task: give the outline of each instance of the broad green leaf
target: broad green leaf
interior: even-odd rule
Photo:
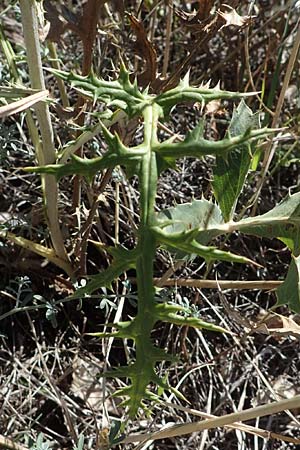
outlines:
[[[215,166],[213,172],[213,180],[212,185],[214,190],[214,194],[221,209],[225,220],[227,221],[232,219],[238,198],[244,185],[251,163],[251,144],[247,142],[238,146],[223,157],[219,155],[216,158]],[[246,104],[243,99],[234,111],[228,131],[229,136],[237,136],[247,132],[248,129],[259,129],[259,117],[257,113],[253,114],[251,110]]]
[[[265,214],[253,217],[245,218],[238,222],[231,221],[224,223],[220,210],[216,205],[205,200],[195,201],[190,204],[179,205],[159,213],[158,218],[158,233],[161,233],[163,239],[170,237],[179,240],[181,239],[186,240],[188,235],[189,240],[195,239],[199,242],[205,244],[218,235],[227,234],[237,231],[247,234],[268,238],[276,238],[285,243],[296,257],[300,254],[300,192],[288,196],[283,201]],[[200,218],[203,214],[203,220]]]
[[[295,256],[298,256],[300,252],[300,194],[299,192],[292,195],[288,195],[283,201],[270,211],[262,215],[253,217],[247,218],[235,223],[230,221],[227,232],[235,230],[241,231],[241,232],[267,238],[277,238],[286,244]]]
[[[287,304],[291,310],[297,313],[300,313],[300,256],[296,257],[292,256],[291,263],[285,280],[281,286],[276,290],[277,298],[277,304],[274,306],[279,306]]]
[[[182,204],[162,211],[158,214],[157,219],[158,226],[154,227],[154,231],[160,243],[166,245],[171,252],[175,254],[176,259],[184,259],[186,255],[192,255],[192,259],[196,254],[208,261],[219,260],[240,263],[255,263],[249,259],[232,253],[220,250],[215,247],[206,245],[214,238],[221,234],[220,228],[224,223],[221,212],[217,205],[204,199],[200,200],[195,200],[191,203]]]
[[[160,211],[157,216],[157,223],[163,230],[166,235],[170,236],[193,231],[194,230],[201,230],[201,233],[197,232],[197,241],[204,245],[208,244],[212,239],[220,234],[217,230],[219,226],[224,223],[221,211],[217,205],[205,199],[194,200],[190,203],[179,204],[179,205]]]
[[[237,222],[231,221],[224,223],[221,213],[218,207],[212,203],[203,200],[195,201],[190,204],[180,205],[161,212],[158,216],[158,226],[154,227],[157,237],[160,242],[179,250],[186,251],[203,256],[207,253],[207,259],[216,257],[219,251],[203,245],[219,235],[232,233],[234,231],[239,231],[243,233],[269,238],[277,238],[286,244],[295,256],[300,255],[300,192],[292,195],[288,195],[282,202],[270,211],[263,215],[247,218]],[[218,259],[230,260],[231,256],[227,259],[225,254],[220,254]]]

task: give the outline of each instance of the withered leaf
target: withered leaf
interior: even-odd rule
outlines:
[[[91,69],[93,48],[96,37],[97,31],[97,24],[99,19],[99,15],[103,7],[107,0],[88,0],[83,7],[83,11],[82,15],[78,17],[77,26],[78,33],[83,43],[84,51],[84,58],[82,68],[82,74],[87,75]]]
[[[44,3],[45,15],[45,19],[50,22],[50,27],[46,38],[54,42],[60,42],[61,36],[64,32],[68,25],[66,21],[64,21],[62,16],[58,10],[56,6],[54,6],[51,0],[45,0]]]
[[[180,9],[174,8],[174,12],[175,14],[181,21],[186,27],[192,27],[196,25],[200,26],[202,22],[207,20],[209,17],[213,2],[212,0],[198,0],[199,4],[199,7],[197,11],[194,10],[193,12],[189,13]]]
[[[228,12],[224,12],[218,9],[218,13],[221,18],[225,20],[225,24],[219,29],[221,29],[228,26],[233,26],[242,27],[248,24],[251,19],[255,17],[256,16],[241,16],[237,13],[235,9],[230,6],[226,4],[223,4],[224,8],[225,7],[229,10]]]
[[[213,0],[198,0],[199,4],[197,15],[200,20],[204,20],[207,19],[210,13],[211,9],[213,5]]]
[[[98,19],[100,12],[107,0],[89,0],[84,4],[82,14],[78,13],[74,13],[63,4],[60,12],[52,0],[45,0],[44,4],[45,12],[45,17],[50,23],[50,29],[47,38],[55,42],[59,42],[62,34],[68,28],[77,34],[83,43],[84,51],[83,74],[87,74],[90,70],[91,65],[92,51],[96,36]]]
[[[24,98],[0,107],[0,118],[8,117],[9,116],[25,110],[29,108],[47,97],[49,93],[46,89],[42,91],[38,92],[30,95]]]
[[[268,314],[266,318],[261,322],[253,326],[253,331],[277,337],[292,336],[300,340],[300,326],[290,317],[286,317],[279,314],[271,313],[273,314]]]
[[[114,9],[117,11],[119,15],[123,22],[125,14],[125,9],[124,0],[114,0],[113,5]]]
[[[137,39],[136,42],[136,47],[137,51],[141,57],[145,60],[146,66],[145,70],[139,77],[139,82],[142,86],[146,86],[152,82],[156,79],[157,67],[157,58],[156,51],[152,42],[148,39],[146,31],[142,23],[132,14],[128,14],[129,21],[132,29]]]

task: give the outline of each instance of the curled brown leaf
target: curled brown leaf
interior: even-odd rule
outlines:
[[[148,39],[147,34],[142,22],[137,19],[134,15],[128,14],[130,25],[136,37],[136,49],[138,53],[143,59],[146,65],[145,70],[142,74],[139,75],[139,84],[144,87],[150,84],[155,81],[156,77],[157,69],[157,58],[156,51],[152,42]]]

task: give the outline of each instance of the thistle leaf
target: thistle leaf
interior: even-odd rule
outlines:
[[[243,188],[251,163],[251,145],[248,141],[243,144],[237,146],[224,157],[220,155],[217,156],[215,166],[213,170],[213,180],[212,185],[214,190],[214,194],[221,209],[225,220],[227,221],[232,219],[238,198]],[[243,99],[234,111],[228,131],[228,136],[234,137],[245,133],[250,129],[259,129],[259,118],[257,113],[253,114],[251,110],[246,104]]]
[[[222,90],[217,86],[214,88],[209,88],[205,86],[195,87],[188,85],[189,79],[187,75],[176,87],[161,94],[156,98],[156,102],[162,107],[165,117],[169,114],[172,107],[181,102],[199,102],[205,104],[212,100],[221,99],[226,99],[228,100],[238,98],[242,98],[253,95],[253,93],[249,93],[243,94],[242,93],[226,91]]]
[[[80,288],[73,294],[68,298],[73,299],[83,298],[90,295],[95,291],[103,287],[111,288],[111,283],[115,280],[124,272],[130,268],[135,268],[137,254],[135,250],[128,250],[120,246],[121,247],[117,247],[108,249],[108,252],[113,254],[114,258],[113,261],[107,269],[97,275],[89,276],[89,280],[86,285]]]
[[[264,214],[257,216],[244,219],[238,222],[230,222],[230,231],[237,230],[246,234],[250,234],[262,237],[279,239],[287,245],[292,252],[294,256],[299,256],[300,252],[300,192],[287,196],[283,201],[271,210]]]
[[[218,231],[218,226],[225,223],[224,222],[221,211],[217,205],[205,199],[194,200],[190,203],[185,203],[160,211],[157,216],[157,222],[166,234],[170,236],[182,233],[190,232],[194,230],[198,230],[197,235],[197,241],[205,246],[207,244],[220,233]]]
[[[188,315],[190,313],[189,309],[173,304],[157,304],[155,308],[156,308],[157,316],[160,321],[171,323],[181,326],[189,326],[195,328],[202,329],[206,329],[210,331],[219,332],[230,333],[230,331],[203,320],[199,318],[194,316]],[[182,311],[186,315],[179,315],[178,312]]]
[[[107,81],[98,78],[92,73],[87,76],[82,76],[72,72],[68,72],[52,69],[48,69],[56,76],[71,84],[78,92],[95,102],[100,101],[105,103],[109,106],[114,104],[123,110],[131,117],[141,112],[144,107],[149,101],[146,94],[139,91],[136,80],[132,83],[129,77],[129,73],[123,64],[121,66],[118,80],[112,81],[113,80]]]
[[[200,200],[195,200],[191,203],[183,204],[164,210],[158,214],[158,223],[160,226],[154,228],[158,241],[162,244],[166,245],[172,253],[175,253],[177,259],[183,259],[187,254],[193,257],[197,255],[203,258],[208,262],[216,260],[220,260],[239,263],[244,263],[257,264],[249,259],[229,252],[223,251],[211,246],[206,246],[211,240],[222,233],[223,218],[220,210],[217,205],[204,199]]]
[[[219,235],[231,233],[234,231],[239,231],[246,234],[269,238],[276,238],[285,243],[296,257],[300,254],[300,192],[286,197],[283,201],[265,214],[253,217],[243,219],[237,222],[231,221],[224,223],[221,212],[217,206],[205,200],[193,201],[192,203],[179,205],[174,208],[167,209],[158,214],[157,226],[153,228],[157,234],[160,241],[165,243],[169,240],[169,245],[181,245],[180,240],[184,243],[191,242],[194,238],[201,244],[207,244],[210,240]]]
[[[120,141],[117,135],[116,135],[111,138],[111,144],[112,148],[107,151],[104,156],[90,159],[81,158],[75,155],[71,155],[71,162],[64,164],[56,164],[34,167],[29,167],[22,169],[27,172],[44,173],[54,175],[58,180],[64,176],[79,174],[86,177],[90,182],[96,173],[107,168],[113,168],[118,165],[123,165],[131,168],[137,166],[145,152],[142,147],[130,148],[126,148]]]
[[[219,156],[223,158],[227,158],[228,153],[239,146],[267,136],[276,130],[265,128],[254,130],[247,129],[244,133],[231,137],[227,137],[218,141],[205,140],[200,134],[196,139],[197,132],[199,132],[199,128],[197,127],[196,131],[189,134],[183,142],[177,143],[170,142],[170,140],[158,144],[153,147],[153,151],[157,152],[162,157],[170,157],[174,158],[191,157],[200,158],[207,155]]]
[[[286,278],[282,285],[276,290],[277,300],[275,307],[287,304],[291,310],[296,313],[300,313],[300,256],[296,257],[292,255],[292,259],[290,265]]]

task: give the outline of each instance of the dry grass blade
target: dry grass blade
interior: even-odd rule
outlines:
[[[165,430],[152,433],[145,433],[130,435],[123,440],[122,443],[129,443],[150,440],[156,440],[184,435],[225,426],[230,425],[238,421],[244,421],[275,414],[283,411],[300,407],[300,394],[291,399],[279,401],[238,412],[229,414],[221,417],[206,420],[196,423],[187,423],[173,426]]]
[[[0,107],[0,118],[2,118],[10,116],[10,115],[18,113],[32,106],[40,101],[46,99],[49,93],[48,90],[43,90],[43,91],[32,94],[27,97],[20,100],[10,103],[7,105]]]
[[[236,429],[255,435],[265,439],[274,439],[296,444],[300,445],[300,439],[293,438],[291,437],[276,433],[256,427],[239,423],[234,423],[224,427],[230,429]],[[177,405],[172,403],[164,402],[165,406],[169,406],[176,409],[186,412],[189,414],[207,419],[216,418],[217,416],[193,409],[184,407],[180,405]]]
[[[43,73],[41,55],[41,49],[38,30],[39,30],[38,16],[35,2],[28,2],[24,0],[20,0],[20,7],[23,31],[30,82],[33,89],[45,90],[45,81]],[[66,261],[72,271],[69,259],[64,243],[64,239],[61,232],[58,214],[58,190],[56,181],[53,177],[46,176],[42,178],[42,185],[45,207],[45,215],[46,215],[53,246],[58,257]],[[56,162],[56,153],[53,136],[53,129],[48,104],[41,102],[36,105],[35,110],[39,126],[41,138],[41,150],[37,152],[37,157],[38,163],[42,165]]]
[[[35,253],[48,260],[55,264],[62,269],[72,278],[74,277],[73,271],[70,268],[69,264],[63,259],[58,256],[53,249],[44,246],[19,236],[17,236],[10,232],[0,231],[0,237],[8,240],[25,249]]]
[[[282,283],[282,281],[248,281],[220,280],[219,281],[213,280],[197,280],[189,278],[187,279],[168,279],[163,281],[163,283],[160,283],[161,279],[155,278],[154,281],[156,285],[163,286],[181,286],[198,288],[202,288],[217,289],[220,287],[221,289],[250,290],[256,289],[261,290],[272,290],[278,288]]]
[[[28,447],[26,447],[22,445],[16,443],[12,440],[7,438],[7,437],[0,435],[0,448],[11,450],[28,450]]]

